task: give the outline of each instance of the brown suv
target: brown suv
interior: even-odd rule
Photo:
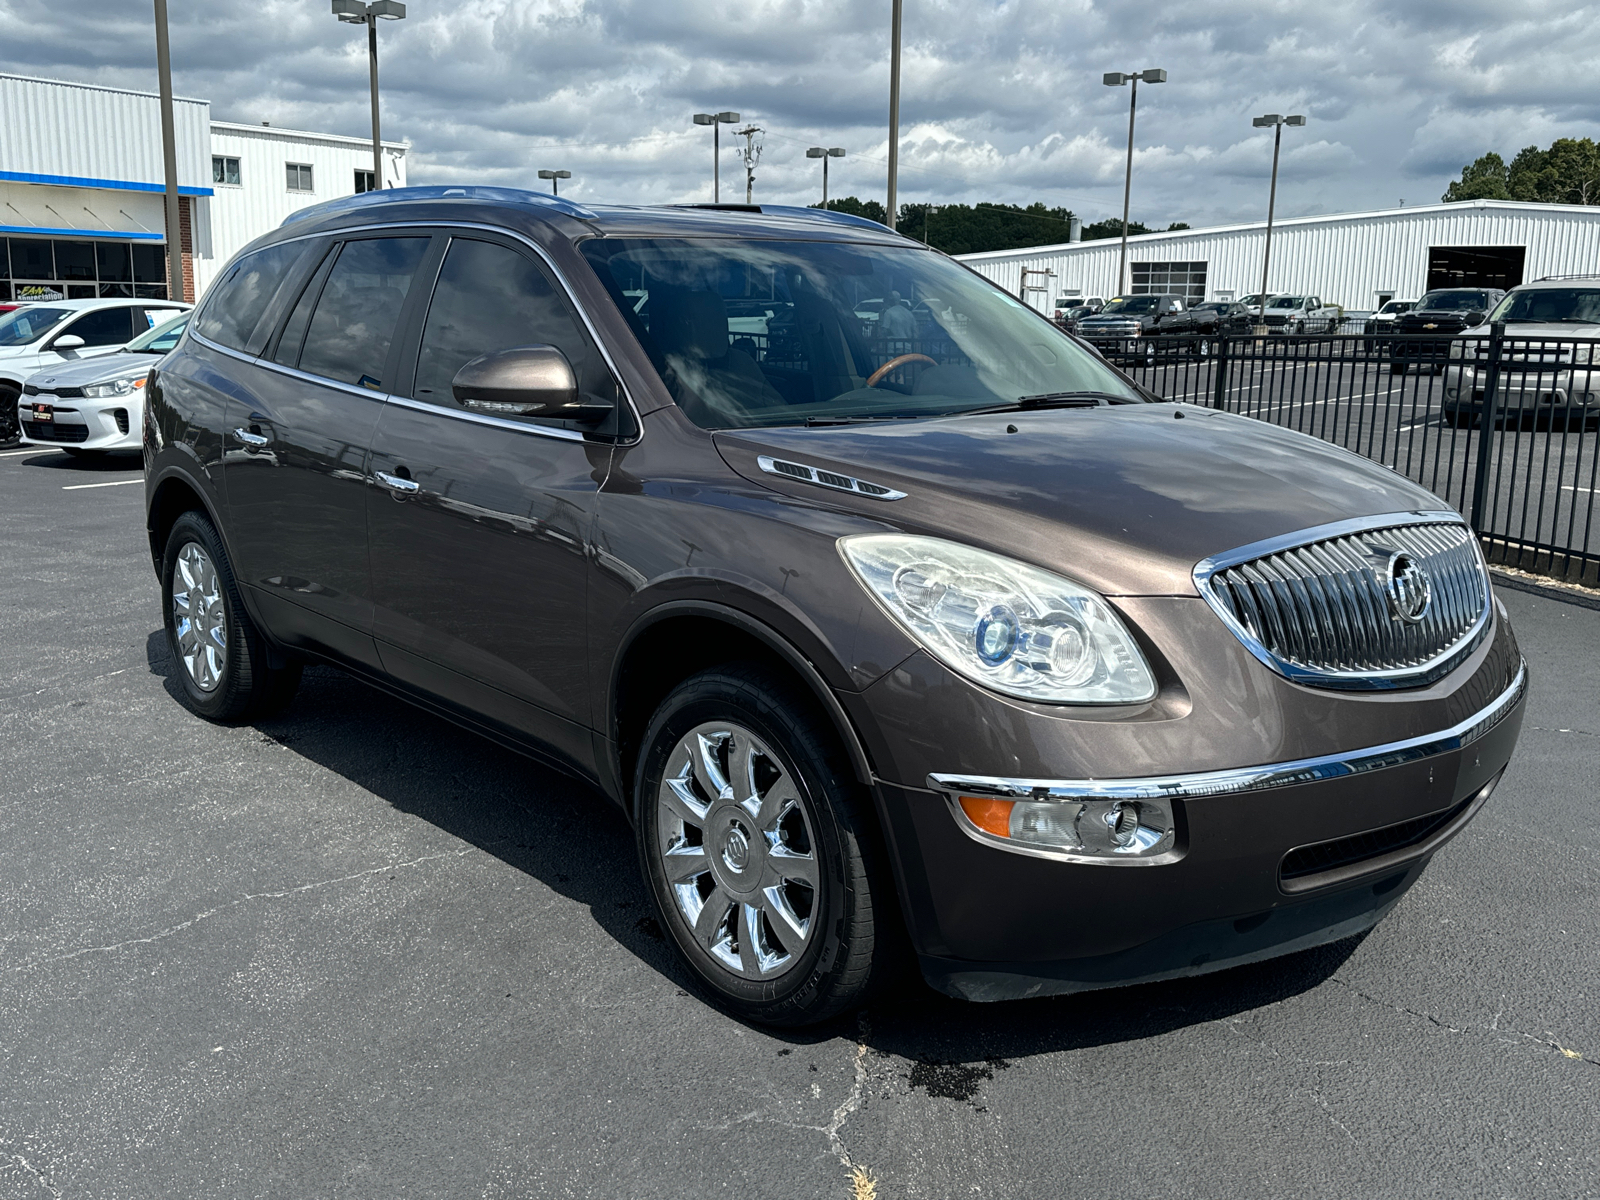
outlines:
[[[941,254],[843,214],[767,207],[602,208],[497,188],[412,188],[370,193],[304,210],[231,263],[150,381],[144,437],[149,539],[184,697],[212,720],[256,719],[289,701],[303,661],[329,662],[594,785],[627,813],[663,924],[710,996],[749,1019],[798,1025],[860,1003],[906,935],[933,986],[975,1000],[1066,992],[1216,969],[1349,936],[1377,922],[1488,798],[1516,743],[1526,671],[1470,530],[1430,493],[1341,449],[1235,415],[1160,402],[1036,312]],[[855,314],[862,302],[896,292],[922,317],[892,332]]]

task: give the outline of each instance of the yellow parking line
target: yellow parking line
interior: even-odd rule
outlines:
[[[143,477],[134,479],[64,486],[62,490],[79,490],[144,483]]]

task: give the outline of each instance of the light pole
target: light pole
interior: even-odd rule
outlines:
[[[1148,69],[1141,73],[1105,73],[1102,82],[1107,86],[1120,86],[1131,83],[1129,126],[1121,248],[1116,291],[1119,295],[1123,292],[1125,277],[1134,138],[1134,127],[1138,82],[1142,80],[1149,83],[1163,83],[1167,81],[1167,72],[1161,69]]]
[[[188,301],[182,269],[181,216],[176,161],[175,129],[166,0],[154,0],[165,183],[165,204],[170,287],[169,298],[181,302]]]
[[[713,203],[720,203],[720,125],[724,123],[733,124],[740,120],[740,114],[731,110],[717,113],[697,113],[693,115],[693,120],[696,125],[710,125],[713,129],[714,144],[713,149]]]
[[[371,3],[365,3],[361,0],[332,0],[331,9],[341,22],[366,25],[368,34],[372,127],[372,143],[374,159],[373,189],[384,188],[379,108],[377,30],[377,19],[395,20],[404,19],[406,15],[406,6],[396,0],[375,0]]]
[[[809,147],[805,154],[809,158],[822,160],[822,208],[826,211],[828,202],[828,167],[830,158],[847,156],[845,149],[836,147],[832,148],[826,148],[819,146]]]
[[[551,181],[552,195],[559,195],[559,180],[572,178],[571,172],[566,170],[546,170],[542,169],[537,172],[538,178]]]
[[[902,0],[892,0],[891,36],[890,93],[887,198],[886,225],[891,230],[896,229],[900,81],[902,26]]]
[[[1269,114],[1252,119],[1252,125],[1259,128],[1274,127],[1274,151],[1269,194],[1269,208],[1264,249],[1262,287],[1258,317],[1259,323],[1264,327],[1265,323],[1264,312],[1267,300],[1268,275],[1270,260],[1270,249],[1274,217],[1276,181],[1281,143],[1281,132],[1283,125],[1303,126],[1307,123],[1304,115],[1281,116],[1277,114]]]

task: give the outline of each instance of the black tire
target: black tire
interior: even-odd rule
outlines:
[[[20,389],[8,384],[0,383],[0,447],[19,441],[21,431],[17,408],[21,393]]]
[[[879,865],[881,857],[870,799],[859,784],[831,726],[802,687],[754,664],[732,664],[695,675],[678,686],[660,705],[646,732],[634,780],[635,829],[641,864],[660,919],[703,992],[715,1004],[742,1019],[771,1027],[808,1026],[861,1006],[887,973],[892,888]],[[722,868],[709,860],[728,843],[710,840],[719,813],[734,812],[729,799],[706,799],[701,783],[688,782],[708,804],[696,844],[681,821],[674,832],[672,812],[661,799],[672,787],[666,776],[703,725],[723,723],[758,738],[795,787],[819,886],[801,895],[810,925],[809,939],[786,951],[794,960],[772,979],[750,978],[723,964],[696,938],[685,903],[667,879],[664,850],[669,845],[708,847],[703,872],[688,885],[697,890],[702,911],[731,902],[724,925],[741,943],[737,949],[723,941],[724,953],[738,955],[744,948],[738,924],[747,907],[722,890]],[[768,922],[757,936],[763,940],[780,927]]]
[[[1407,365],[1403,360],[1394,360],[1390,363],[1392,375],[1402,375],[1406,373]]]
[[[265,718],[281,710],[292,699],[300,680],[303,665],[298,659],[274,650],[261,635],[246,612],[222,540],[207,516],[196,510],[179,515],[168,536],[161,572],[164,627],[179,694],[186,706],[208,720],[226,723]],[[225,652],[210,688],[202,686],[186,663],[177,626],[174,583],[178,580],[180,559],[191,544],[199,547],[214,569],[217,603],[210,606],[212,612],[221,604]],[[185,599],[186,607],[193,612],[193,599]]]
[[[1147,343],[1144,347],[1140,361],[1145,368],[1150,369],[1154,369],[1157,363],[1157,350],[1154,344]]]
[[[1443,421],[1448,427],[1459,429],[1471,429],[1477,422],[1477,415],[1471,411],[1455,409],[1443,409],[1441,416]]]
[[[1204,360],[1210,358],[1212,353],[1211,344],[1211,339],[1204,337],[1200,337],[1194,344],[1194,352],[1197,359]]]

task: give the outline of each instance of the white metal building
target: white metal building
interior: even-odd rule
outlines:
[[[164,178],[159,101],[157,94],[0,74],[0,300],[120,296],[166,297]],[[370,140],[212,121],[207,100],[174,100],[184,268],[190,296],[203,289],[238,248],[277,225],[293,210],[369,187],[373,166]],[[384,143],[385,185],[404,186],[406,145]]]
[[[1281,219],[1274,222],[1269,292],[1313,294],[1347,309],[1373,309],[1390,298],[1416,298],[1429,289],[1451,285],[1505,287],[1549,275],[1600,272],[1600,208],[1481,200],[1366,212]],[[1176,292],[1192,300],[1237,298],[1260,290],[1266,226],[1264,222],[1142,235],[1128,239],[1128,292]],[[958,256],[962,261],[1018,295],[1047,312],[1059,297],[1116,295],[1119,238]]]

